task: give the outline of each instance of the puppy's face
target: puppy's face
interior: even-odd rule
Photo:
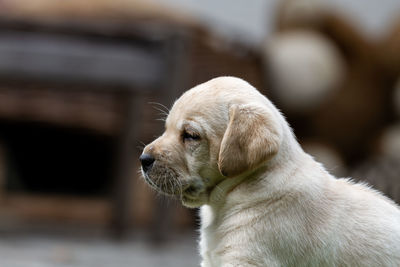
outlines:
[[[180,196],[182,201],[186,206],[195,207],[200,205],[206,202],[209,191],[214,185],[224,178],[218,169],[217,158],[221,137],[228,121],[222,116],[214,116],[212,110],[216,108],[211,101],[206,109],[202,102],[206,100],[204,96],[189,93],[180,98],[173,106],[167,118],[165,125],[165,132],[158,138],[150,144],[145,147],[143,154],[154,158],[154,162],[147,168],[142,163],[142,172],[145,179],[153,188],[160,192],[170,195]]]
[[[163,135],[145,147],[141,158],[143,175],[148,184],[158,191],[168,195],[179,196],[184,204],[189,207],[197,207],[207,202],[210,193],[219,182],[239,174],[258,165],[268,159],[278,151],[279,143],[279,134],[275,128],[275,122],[269,118],[273,115],[262,106],[244,103],[241,93],[246,92],[246,88],[256,90],[242,80],[231,78],[218,78],[194,88],[185,93],[173,106],[167,118]],[[241,94],[235,93],[235,86],[240,87]]]

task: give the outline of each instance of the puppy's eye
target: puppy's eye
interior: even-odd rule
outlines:
[[[186,131],[185,130],[182,134],[182,138],[183,142],[197,141],[200,140],[200,136],[194,133],[190,133]]]

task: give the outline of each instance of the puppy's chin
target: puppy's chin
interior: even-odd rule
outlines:
[[[145,181],[152,189],[161,194],[170,197],[174,197],[179,199],[181,197],[182,193],[182,189],[179,187],[172,187],[167,185],[169,184],[159,184],[153,181],[155,180],[151,178],[146,174],[143,174],[143,177]]]
[[[142,170],[142,175],[147,184],[159,193],[170,197],[174,197],[180,199],[183,205],[189,208],[196,208],[208,203],[210,193],[214,187],[218,180],[204,179],[200,175],[195,175],[189,178],[184,179],[173,170],[169,168],[157,166],[147,173]]]
[[[188,182],[188,186],[183,189],[181,199],[183,205],[190,208],[196,208],[209,203],[210,197],[211,192],[217,187],[219,183],[226,178],[218,173],[215,176],[215,172],[202,172],[203,176],[199,175],[192,176]],[[208,177],[210,178],[203,178]]]
[[[141,168],[142,175],[147,184],[155,190],[160,193],[165,195],[170,196],[180,197],[184,189],[188,187],[188,183],[181,179],[179,174],[176,170],[161,163],[156,162],[151,169],[146,172]]]
[[[207,188],[205,184],[200,178],[196,178],[191,180],[186,188],[182,191],[181,200],[183,205],[190,208],[196,208],[201,206],[202,205],[207,203],[208,199],[208,195]]]

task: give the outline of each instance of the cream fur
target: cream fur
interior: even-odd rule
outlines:
[[[180,197],[184,205],[191,207],[200,207],[201,227],[200,251],[202,258],[201,267],[239,266],[400,266],[400,210],[396,204],[378,192],[362,184],[356,184],[349,180],[335,178],[301,148],[284,118],[271,102],[245,81],[231,77],[221,77],[209,81],[186,92],[173,106],[167,119],[165,133],[145,148],[144,153],[153,155],[156,160],[150,170],[142,173],[149,184],[159,191]],[[197,138],[184,138],[184,132]]]

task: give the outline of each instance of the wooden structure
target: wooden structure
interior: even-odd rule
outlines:
[[[165,212],[139,183],[133,182],[137,174],[137,161],[139,140],[147,144],[162,130],[162,123],[155,121],[157,114],[147,102],[156,102],[169,106],[180,93],[196,84],[221,75],[235,75],[243,78],[263,89],[260,57],[251,49],[216,38],[196,23],[179,15],[141,1],[79,1],[75,0],[59,2],[49,0],[17,1],[0,1],[0,136],[2,167],[0,205],[0,216],[30,220],[53,220],[106,225],[111,223],[118,236],[132,224],[151,223],[154,213]],[[181,219],[182,211],[178,209],[175,221],[186,224],[189,220]]]

